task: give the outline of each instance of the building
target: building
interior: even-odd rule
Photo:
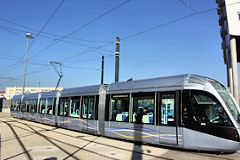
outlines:
[[[4,98],[5,91],[0,91],[0,98]]]
[[[23,94],[22,93],[22,89],[24,88],[20,87],[6,87],[6,90],[4,96],[6,99],[10,99],[15,95]],[[55,87],[25,87],[24,92],[25,94],[37,92],[47,92],[55,90]],[[58,90],[62,90],[64,88],[58,88]]]
[[[223,52],[224,62],[226,64],[227,72],[228,88],[236,100],[239,105],[239,89],[238,72],[238,68],[237,63],[240,62],[240,9],[240,0],[216,0],[217,5],[218,3],[218,8],[217,12],[219,16],[219,24],[221,28],[220,30],[220,34],[222,38],[222,48]]]

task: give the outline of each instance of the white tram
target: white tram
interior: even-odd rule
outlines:
[[[14,96],[11,103],[11,114],[12,116],[42,123],[104,136],[165,146],[163,145],[186,149],[206,151],[227,152],[236,152],[240,147],[240,110],[234,99],[222,84],[212,79],[196,75],[180,75],[174,76],[142,80],[114,83],[107,85],[99,85],[66,89],[59,92],[55,91],[51,92],[27,94]]]

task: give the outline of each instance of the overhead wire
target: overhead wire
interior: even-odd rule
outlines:
[[[59,9],[60,9],[64,2],[64,0],[62,0],[60,3],[51,15],[47,21],[43,26],[40,31],[36,34],[36,36],[33,40],[28,50],[32,49],[31,48],[38,38],[43,31],[53,18],[56,14]]]
[[[85,50],[80,52],[72,56],[67,57],[62,60],[63,62],[71,59],[77,57],[87,54],[93,51],[90,50],[88,49]],[[114,42],[108,42],[110,43],[106,43],[106,44],[95,47],[95,49],[100,49],[109,45],[114,44]],[[110,55],[114,55],[112,54],[107,54],[109,55],[104,54],[104,55],[109,56]],[[113,50],[112,53],[114,52]]]
[[[217,9],[218,8],[213,8],[201,11],[200,12],[193,8],[192,5],[186,3],[186,2],[179,0],[182,2],[187,6],[189,6],[194,12],[194,13],[189,15],[178,18],[162,24],[155,26],[133,34],[131,34],[122,38],[121,37],[121,41],[127,40],[128,39],[139,35],[144,33],[152,31],[161,27],[163,27],[167,25],[169,25],[173,23],[177,23],[176,22],[184,20],[193,16],[205,13],[210,12]],[[89,53],[89,51],[84,51],[74,56],[71,56],[64,59],[63,61],[65,61],[75,57],[83,55],[87,53]],[[107,43],[103,45],[102,45],[95,48],[101,48],[109,45],[115,43],[113,42],[109,42],[111,43]],[[109,57],[114,56],[114,54],[110,54],[108,55]]]
[[[131,1],[132,0],[127,0],[111,9],[96,17],[85,24],[76,29],[68,34],[60,38],[60,39],[64,39],[68,37],[77,32],[78,32],[84,28],[98,20],[112,12],[117,9]],[[31,58],[39,55],[52,46],[57,44],[60,41],[58,40],[54,40],[52,41],[43,49],[39,52],[38,52],[31,57]]]
[[[7,29],[1,26],[0,25],[0,30],[2,30],[6,32],[10,33],[16,36],[19,36],[17,33]]]
[[[50,22],[60,8],[63,4],[64,2],[64,0],[61,1],[61,2],[54,11],[53,13],[47,21],[43,26],[39,32],[38,33],[36,38],[35,36],[35,38],[32,42],[28,50],[30,50],[34,43],[46,27]],[[4,19],[0,18],[2,20],[6,22],[10,23],[26,28],[33,30],[33,29],[30,28],[25,26],[14,23]],[[18,66],[15,64],[11,65],[13,66],[12,68],[10,64],[10,66],[8,66],[8,68],[11,67],[11,69],[15,68]],[[7,31],[16,35],[17,35],[17,34],[11,31]],[[9,71],[9,70],[10,69],[6,70]],[[21,60],[23,59],[22,57]],[[1,28],[3,28],[2,26]]]
[[[79,69],[94,70],[100,70],[98,69],[93,68],[81,67],[77,66],[73,66],[62,64],[62,67],[65,68]],[[51,64],[47,63],[49,64],[45,63],[29,63],[29,65],[34,65],[47,66],[51,66]],[[97,60],[95,59],[93,60],[95,61]],[[92,61],[92,60],[88,60],[91,61]]]
[[[218,7],[213,7],[215,8],[205,9],[207,10],[198,11],[188,15],[181,17],[175,19],[167,22],[165,23],[160,24],[144,30],[138,32],[133,34],[131,34],[122,38],[121,37],[121,41],[126,40],[139,35],[144,33],[152,31],[165,26],[181,21],[197,15],[198,15],[210,12],[218,9]],[[240,3],[240,2],[233,2],[233,3],[226,5],[229,6],[235,5]]]
[[[108,52],[112,53],[113,51],[105,49],[103,49],[89,45],[80,43],[79,42],[75,42],[67,40],[64,40],[59,38],[55,36],[49,35],[40,35],[43,37],[48,38],[53,40],[57,40],[61,41],[65,43],[77,45],[93,49],[97,49]],[[2,28],[10,30],[12,30],[25,33],[28,31],[25,31],[13,28],[2,26],[0,24],[0,29]],[[100,42],[104,43],[103,42],[113,43],[115,42],[109,41],[101,41],[89,40],[85,40],[85,42]],[[73,37],[72,37],[71,39],[78,39]]]
[[[121,37],[121,41],[123,41],[129,39],[133,37],[135,37],[141,34],[152,31],[165,26],[181,21],[197,15],[205,13],[210,12],[217,9],[218,8],[212,8],[210,9],[209,9],[197,12],[198,13],[194,13],[181,17],[177,18],[173,20],[160,24],[144,30],[138,32],[133,34],[131,34],[122,38]]]
[[[152,31],[161,27],[163,27],[179,21],[181,21],[196,15],[205,13],[218,9],[216,8],[212,8],[210,9],[198,12],[195,12],[189,15],[178,18],[162,24],[152,27],[136,33],[132,34],[129,35],[122,38],[121,37],[121,41],[127,40],[128,39],[139,35],[144,33]],[[65,61],[79,56],[89,53],[89,51],[84,51],[82,52],[81,52],[76,55],[65,58],[63,61]],[[103,45],[96,47],[97,48],[102,48],[114,43],[115,42],[109,42],[111,43],[107,43]],[[109,54],[109,56],[114,56],[114,54]]]
[[[190,3],[188,3],[183,0],[178,0],[185,5],[185,6],[190,8],[194,13],[198,13],[198,11],[194,8],[193,7]]]
[[[51,20],[62,5],[64,1],[65,0],[62,0],[60,4],[58,6],[54,11],[53,13],[45,24],[40,31],[36,34],[37,36],[32,42],[29,48],[29,50],[30,50],[34,43],[40,35],[42,33],[47,34],[55,37],[44,36],[45,37],[53,39],[51,44],[53,44],[53,42],[57,40],[67,42],[65,43],[69,43],[86,47],[93,48],[97,49],[97,48],[83,44],[78,43],[65,40],[57,38],[56,37],[58,35],[51,34],[44,32],[43,31],[47,25]],[[38,30],[19,24],[18,24],[2,18],[0,18],[0,20],[16,25],[29,29],[33,31],[37,31]],[[82,39],[73,37],[68,37],[75,40],[79,40],[87,42],[107,42],[105,41],[89,40]],[[7,31],[16,35],[18,35],[14,32],[8,30],[12,29],[14,28],[6,27],[1,26],[0,30],[1,29],[5,29],[5,31]],[[13,30],[18,31],[26,33],[28,31],[24,31],[19,29],[15,29]],[[12,69],[18,67],[15,65],[17,64],[13,64],[13,65],[8,66],[8,68],[12,66],[16,66],[16,67],[10,68]],[[111,52],[113,51],[105,50],[103,51]],[[46,49],[48,49],[47,47]]]
[[[26,33],[29,32],[33,34],[36,34],[34,33],[39,32],[39,30],[25,26],[21,24],[16,23],[2,18],[0,18],[0,20],[7,22],[7,23],[15,25],[23,28],[24,28],[29,30],[23,30],[9,27],[3,26],[2,27],[17,31]],[[81,41],[87,42],[102,43],[109,42],[111,41],[101,40],[94,40],[88,39],[78,38],[70,36],[65,38],[70,39]],[[54,37],[63,37],[63,35],[60,35],[47,32],[42,31],[41,33],[45,35],[48,35]]]
[[[0,52],[0,59],[3,59],[11,61],[15,61],[23,63],[25,62],[20,58],[22,57],[19,57],[7,54]],[[35,62],[47,63],[50,61],[48,61],[39,59]],[[34,60],[30,60],[32,59],[28,60],[28,62],[31,61],[29,62],[34,62]]]
[[[165,23],[154,26],[148,29],[146,29],[142,31],[132,34],[129,35],[122,38],[121,40],[126,40],[133,37],[137,36],[144,33],[149,32],[162,27],[178,22],[194,16],[197,15],[210,12],[217,9],[218,8],[211,8],[211,9],[200,11],[196,13],[195,11],[193,14],[192,14],[181,17],[170,21]],[[104,47],[113,43],[115,42],[111,42],[97,47],[98,48]],[[238,3],[240,2],[236,2],[236,3],[230,5],[233,5]],[[113,56],[112,54],[111,56]]]
[[[0,79],[4,79],[13,80],[18,80],[16,78],[6,77],[4,77],[0,76]]]

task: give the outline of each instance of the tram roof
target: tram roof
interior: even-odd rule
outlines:
[[[41,94],[41,98],[50,97],[55,97],[58,91],[52,91],[48,92],[43,92],[39,93]]]
[[[37,98],[39,93],[37,92],[38,93],[34,93],[24,94],[24,99],[35,98]]]
[[[79,87],[73,88],[63,89],[61,93],[61,97],[70,96],[82,96],[87,95],[85,96],[90,95],[95,95],[99,94],[99,90],[101,86],[102,85],[95,85],[91,86]]]
[[[17,100],[21,99],[22,95],[14,95],[12,98],[12,100]]]
[[[127,93],[134,92],[138,92],[166,91],[176,90],[183,89],[185,83],[194,83],[203,84],[207,82],[207,78],[202,76],[190,74],[184,74],[182,75],[170,76],[166,77],[162,77],[149,79],[139,80],[130,81],[113,83],[109,85],[107,93],[110,94]]]

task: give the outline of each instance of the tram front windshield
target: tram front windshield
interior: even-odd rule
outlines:
[[[234,102],[232,97],[227,89],[220,83],[213,80],[209,80],[213,86],[217,91],[221,97],[224,101],[226,105],[231,112],[233,116],[238,122],[240,125],[240,112],[238,108],[236,107],[238,107]]]

